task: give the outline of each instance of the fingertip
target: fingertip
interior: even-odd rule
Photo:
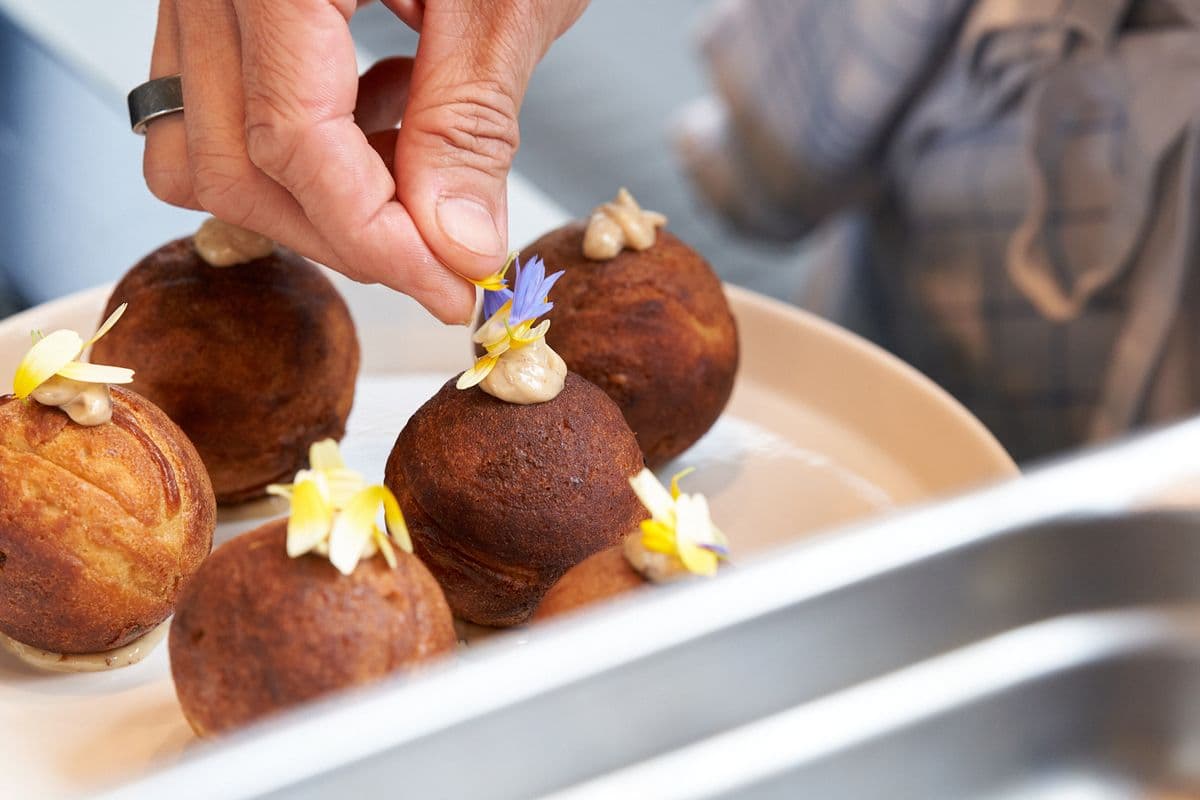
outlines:
[[[461,325],[472,319],[476,303],[476,288],[464,278],[445,268],[418,238],[392,248],[391,252],[397,255],[387,265],[372,271],[368,278],[414,299],[440,321],[448,325]]]
[[[448,287],[446,291],[436,296],[415,297],[434,317],[447,326],[467,326],[473,322],[476,303],[476,294],[473,285],[461,280],[456,280],[454,286]]]

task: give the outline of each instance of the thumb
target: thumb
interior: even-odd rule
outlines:
[[[450,269],[468,278],[481,278],[501,267],[507,248],[507,178],[519,143],[518,116],[526,86],[535,64],[550,45],[536,28],[514,11],[523,4],[501,0],[452,0],[426,4],[412,76],[409,100],[396,143],[394,169],[398,198],[412,217],[431,251]]]

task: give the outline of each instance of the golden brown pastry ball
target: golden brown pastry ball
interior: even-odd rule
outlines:
[[[481,625],[504,626],[525,622],[546,591],[566,570],[596,552],[619,542],[645,515],[627,480],[643,467],[636,441],[612,401],[588,381],[568,372],[563,391],[550,402],[517,406],[497,399],[476,388],[459,391],[451,380],[413,416],[397,439],[386,468],[385,484],[396,494],[408,522],[415,549],[441,583],[453,611],[462,618]]]
[[[147,256],[118,283],[110,298],[106,315],[124,301],[130,304],[120,324],[94,346],[93,360],[135,369],[135,389],[163,409],[190,437],[208,469],[219,503],[234,503],[264,495],[266,485],[288,479],[305,463],[309,444],[325,438],[341,439],[351,407],[359,362],[359,348],[354,325],[344,301],[318,268],[280,246],[268,257],[229,267],[212,267],[197,255],[190,237],[170,243]]]
[[[649,467],[660,466],[689,448],[715,423],[730,397],[738,364],[738,340],[736,326],[718,277],[698,253],[669,232],[660,230],[655,245],[642,252],[626,249],[608,261],[592,261],[581,255],[585,225],[574,223],[548,233],[521,251],[525,257],[541,256],[549,271],[566,270],[549,294],[555,308],[544,316],[553,321],[546,340],[571,369],[598,386],[616,402],[635,434]]]
[[[362,560],[351,575],[342,575],[325,558],[312,554],[290,559],[286,552],[287,521],[281,518],[234,539],[216,549],[181,597],[169,636],[171,669],[182,711],[197,735],[220,734],[290,706],[342,689],[369,683],[399,671],[407,671],[452,652],[457,645],[451,614],[438,584],[416,557],[398,550],[395,570],[380,556]]]
[[[532,617],[533,621],[543,620],[630,592],[646,588],[649,584],[644,577],[631,566],[625,555],[621,544],[599,552],[568,570],[546,594]]]
[[[57,653],[82,654],[102,652],[128,644],[158,625],[172,612],[178,594],[210,551],[215,523],[215,504],[211,485],[197,453],[182,432],[159,409],[133,392],[112,388],[113,415],[110,423],[86,427],[73,423],[63,411],[7,395],[0,398],[0,632],[27,645]]]

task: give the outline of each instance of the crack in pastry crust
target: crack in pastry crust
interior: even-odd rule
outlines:
[[[113,388],[114,423],[86,428],[70,423],[63,412],[34,403],[0,402],[0,554],[0,631],[25,644],[57,653],[91,653],[124,645],[169,616],[178,590],[210,550],[215,520],[215,505],[206,473],[187,439],[160,411],[134,393]]]

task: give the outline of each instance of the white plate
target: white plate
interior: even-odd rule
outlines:
[[[1017,474],[1012,461],[981,424],[951,398],[914,370],[859,338],[803,312],[743,290],[728,289],[742,337],[742,367],[729,409],[711,432],[664,473],[685,465],[698,467],[686,486],[709,495],[715,518],[730,537],[736,559],[821,529]],[[175,761],[194,740],[176,705],[164,646],[139,665],[103,674],[60,675],[36,672],[0,654],[0,731],[6,731],[0,757],[5,797],[79,796]],[[436,325],[408,299],[379,288],[356,285],[335,276],[355,315],[363,347],[363,371],[343,450],[350,464],[378,479],[395,437],[411,413],[450,376],[470,363],[466,330]],[[29,330],[68,327],[88,335],[96,325],[110,289],[101,287],[50,303],[0,323],[0,372],[13,368],[27,347]],[[220,515],[218,543],[283,512],[281,507],[266,501]]]

